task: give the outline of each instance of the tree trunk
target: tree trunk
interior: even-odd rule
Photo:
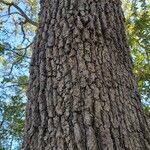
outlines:
[[[42,0],[39,25],[36,37],[34,42],[33,53],[30,71],[30,79],[28,95],[28,101],[26,113],[26,135],[24,141],[24,150],[150,150],[150,139],[149,128],[144,115],[137,87],[132,72],[132,64],[124,27],[124,19],[120,0]]]

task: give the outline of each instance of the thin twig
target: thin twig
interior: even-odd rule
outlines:
[[[38,25],[38,23],[29,18],[25,13],[19,6],[12,2],[10,3],[3,0],[1,0],[2,3],[8,6],[9,6],[9,10],[11,6],[15,7],[20,13],[22,17],[24,17],[26,21],[27,22],[37,27]],[[9,11],[9,13],[10,13],[10,12]]]

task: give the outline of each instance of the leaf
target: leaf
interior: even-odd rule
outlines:
[[[24,75],[25,76],[20,76],[18,80],[18,83],[24,92],[27,90],[28,80],[28,76]]]
[[[4,56],[0,56],[0,63],[2,63],[2,65],[5,61],[5,57]]]
[[[2,53],[3,55],[5,48],[5,46],[1,44],[0,45],[0,53]]]

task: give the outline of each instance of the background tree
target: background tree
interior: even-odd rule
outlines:
[[[149,62],[150,58],[150,42],[149,44],[150,38],[150,1],[148,0],[143,0],[137,1],[139,0],[131,1],[129,0],[123,3],[123,8],[125,13],[126,19],[126,23],[128,34],[128,39],[130,46],[132,56],[134,65],[134,73],[137,79],[140,93],[144,107],[146,115],[150,117],[150,77],[149,79],[150,75],[149,66],[150,66]]]
[[[128,40],[132,51],[132,56],[134,63],[134,74],[136,75],[138,82],[139,89],[143,100],[148,100],[150,96],[150,92],[148,87],[150,86],[150,82],[149,78],[150,74],[149,67],[150,66],[149,62],[150,58],[149,54],[150,50],[150,42],[149,44],[150,38],[150,1],[148,0],[149,1],[142,0],[138,2],[139,1],[132,1],[132,3],[131,4],[130,0],[125,3],[124,3],[123,7],[126,15],[126,24],[128,31],[128,35],[129,39]]]

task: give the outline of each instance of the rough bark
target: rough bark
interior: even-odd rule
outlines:
[[[150,150],[150,139],[149,128],[144,115],[136,83],[132,73],[132,64],[124,27],[124,19],[121,7],[121,2],[118,0],[42,0],[41,4],[40,21],[37,34],[34,42],[33,53],[30,71],[30,79],[28,95],[28,101],[26,113],[26,134],[24,142],[24,150]]]

